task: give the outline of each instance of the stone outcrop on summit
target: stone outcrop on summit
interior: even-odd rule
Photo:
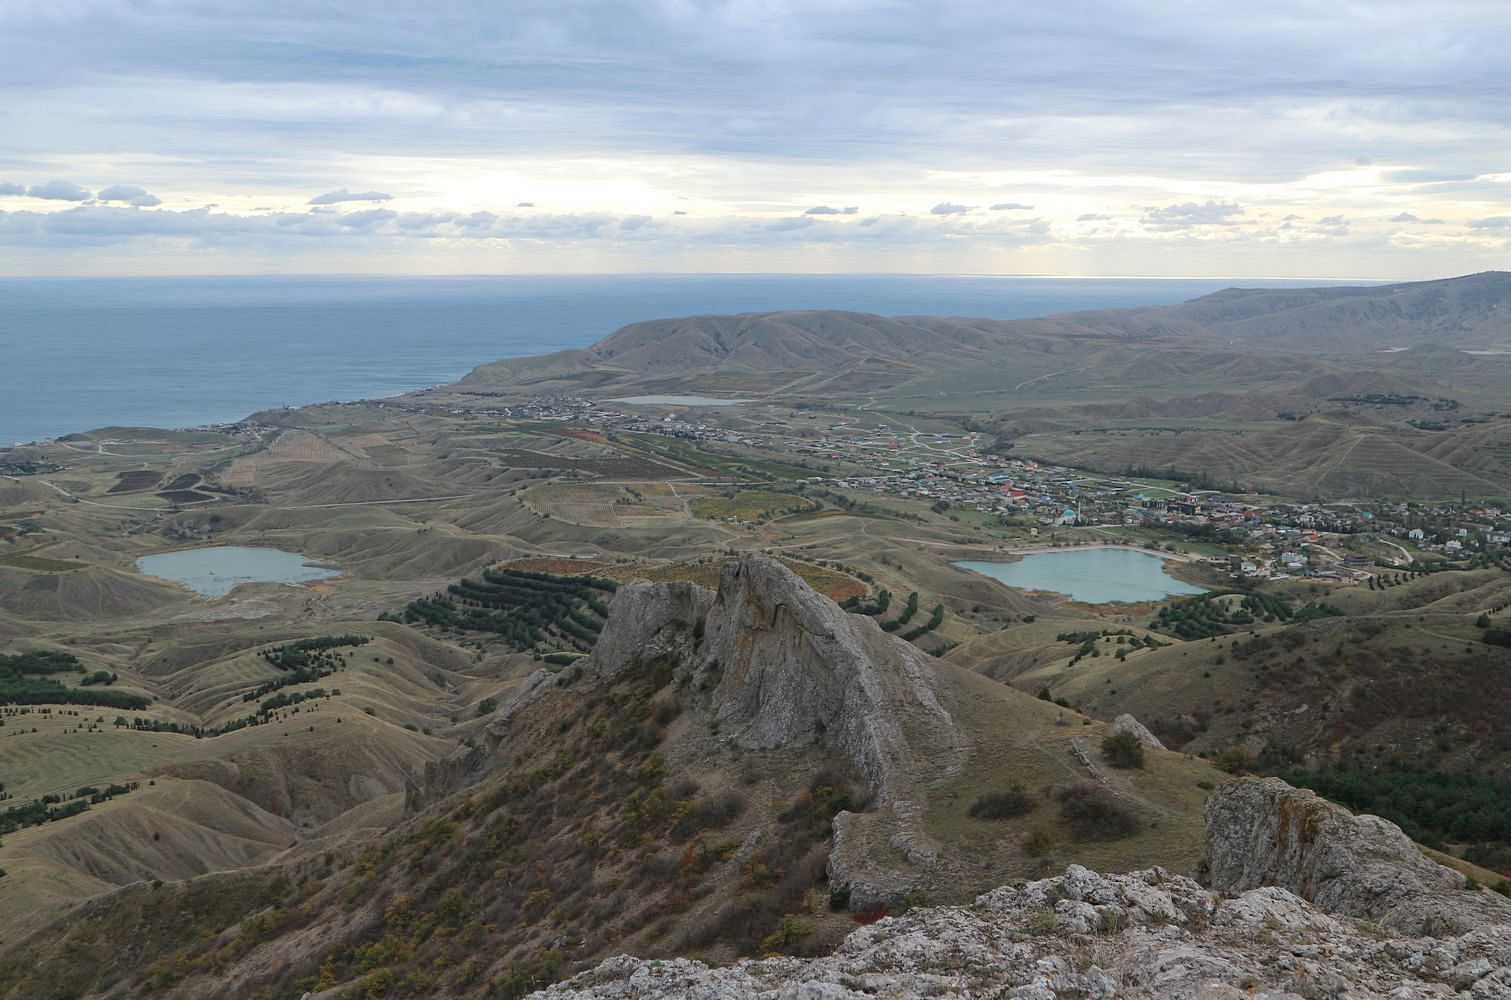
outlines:
[[[1219,788],[1206,803],[1207,871],[1213,889],[1239,892],[1264,885],[1281,886],[1331,913],[1366,919],[1391,932],[1418,935],[1458,933],[1492,924],[1511,926],[1511,900],[1487,889],[1466,890],[1466,877],[1425,857],[1396,825],[1373,815],[1355,815],[1305,789],[1298,789],[1277,778],[1235,781]]]
[[[1358,816],[1276,779],[1239,779],[1215,791],[1207,811],[1209,860],[1215,888],[1158,868],[1119,875],[1099,875],[1073,864],[1060,876],[993,890],[964,907],[919,908],[854,931],[831,955],[814,959],[768,958],[716,969],[684,959],[668,962],[618,957],[536,996],[553,1000],[812,998],[834,1000],[891,997],[1136,1000],[1300,1000],[1305,997],[1502,1000],[1511,996],[1511,902],[1486,890],[1466,891],[1462,876],[1423,857],[1396,827],[1374,816]]]
[[[814,959],[766,958],[717,969],[686,959],[656,962],[620,956],[535,996],[543,1000],[789,1000],[865,1000],[918,997],[1047,1000],[1069,997],[1109,1000],[1295,1000],[1309,997],[1501,1000],[1511,995],[1511,934],[1501,925],[1450,938],[1391,938],[1324,912],[1282,888],[1264,887],[1233,895],[1208,891],[1192,880],[1156,869],[1106,877],[1073,865],[1061,876],[988,892],[969,906],[918,909],[854,931],[832,955]]]

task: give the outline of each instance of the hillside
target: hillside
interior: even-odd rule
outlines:
[[[1505,437],[1504,387],[1511,374],[1511,273],[1491,272],[1451,279],[1392,285],[1289,289],[1231,289],[1178,305],[1080,312],[1023,320],[883,316],[819,310],[663,319],[630,324],[584,350],[483,364],[456,385],[425,393],[434,402],[466,407],[542,394],[604,398],[688,394],[823,407],[882,406],[979,420],[988,416],[1003,445],[1031,457],[1113,473],[1135,468],[1168,470],[1303,496],[1498,494],[1511,490],[1511,465],[1498,442]],[[1294,425],[1308,416],[1339,428]]]
[[[1286,289],[1230,289],[1178,305],[1070,313],[1041,319],[1007,320],[883,316],[826,310],[696,316],[645,321],[626,326],[584,350],[482,365],[461,382],[465,386],[582,383],[594,388],[623,379],[717,371],[788,376],[871,365],[900,366],[899,374],[984,363],[1010,365],[1013,352],[1056,353],[1056,345],[1179,343],[1187,349],[1341,355],[1425,346],[1463,350],[1493,348],[1511,341],[1511,273],[1489,272],[1457,278],[1392,285]]]
[[[211,915],[195,879],[158,890],[180,915],[206,908],[204,918],[148,927],[133,958],[102,949],[99,961],[79,962],[75,948],[140,919],[141,889],[104,897],[56,929],[42,931],[12,954],[34,963],[29,977],[4,976],[7,997],[53,996],[59,989],[125,996],[147,981],[175,996],[273,996],[384,977],[402,992],[455,996],[487,983],[493,995],[518,996],[512,983],[538,985],[609,953],[750,955],[766,950],[821,951],[850,923],[849,910],[877,913],[927,900],[965,900],[1004,881],[1074,862],[1114,869],[1150,859],[1178,871],[1193,871],[1201,854],[1201,786],[1218,776],[1205,762],[1154,750],[1141,770],[1112,770],[1093,761],[1103,726],[930,658],[861,617],[846,614],[776,562],[749,557],[724,569],[717,593],[693,585],[636,583],[620,589],[595,652],[572,665],[539,671],[503,703],[470,745],[427,767],[408,792],[410,815],[393,833],[330,851],[317,842],[228,882],[251,909],[237,921]],[[1004,818],[974,818],[968,807],[994,792],[1021,800]],[[1095,802],[1095,819],[1070,809]]]
[[[1295,349],[1334,352],[1408,347],[1418,344],[1438,344],[1462,349],[1503,347],[1511,340],[1511,272],[1492,271],[1455,278],[1378,286],[1282,290],[1229,289],[1172,308],[1171,313],[1201,326],[1215,336]]]
[[[1116,997],[1181,1000],[1248,996],[1440,996],[1458,992],[1487,999],[1511,993],[1511,902],[1484,889],[1465,891],[1465,878],[1421,856],[1397,829],[1373,816],[1355,816],[1277,781],[1230,782],[1213,794],[1206,807],[1209,888],[1158,868],[1107,877],[1073,865],[1062,876],[999,888],[962,907],[921,909],[857,930],[830,956],[814,959],[768,959],[719,968],[698,961],[652,962],[619,957],[539,995],[560,1000],[736,996],[820,996],[849,1000],[878,996]]]

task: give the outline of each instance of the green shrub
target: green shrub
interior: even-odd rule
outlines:
[[[1132,732],[1120,731],[1107,736],[1102,742],[1101,751],[1104,758],[1116,768],[1143,768],[1145,761],[1145,748],[1137,736]]]
[[[1072,832],[1078,839],[1093,840],[1110,840],[1130,835],[1139,829],[1138,817],[1100,786],[1084,783],[1080,783],[1065,789],[1059,795],[1061,816],[1070,825]]]
[[[968,815],[973,818],[987,820],[998,820],[1011,818],[1022,815],[1031,810],[1034,804],[1032,799],[1020,783],[1004,791],[988,793],[978,798],[968,809]]]
[[[1036,827],[1025,836],[1023,842],[1023,850],[1032,857],[1041,857],[1048,853],[1052,846],[1053,839],[1048,830],[1042,827]]]

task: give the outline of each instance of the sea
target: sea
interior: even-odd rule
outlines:
[[[1343,283],[1271,280],[902,275],[659,274],[591,276],[375,277],[0,278],[0,447],[111,426],[185,427],[234,422],[262,409],[329,401],[379,398],[456,380],[477,365],[499,359],[589,346],[623,325],[639,320],[713,313],[829,308],[884,314],[1027,318],[1074,310],[1180,302],[1232,286],[1275,287]]]

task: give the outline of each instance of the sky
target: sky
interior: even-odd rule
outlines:
[[[1424,279],[1505,267],[1511,256],[1511,4],[1500,0],[1251,0],[1079,0],[1072,4],[985,0],[0,0],[0,275],[358,273],[871,272]]]

